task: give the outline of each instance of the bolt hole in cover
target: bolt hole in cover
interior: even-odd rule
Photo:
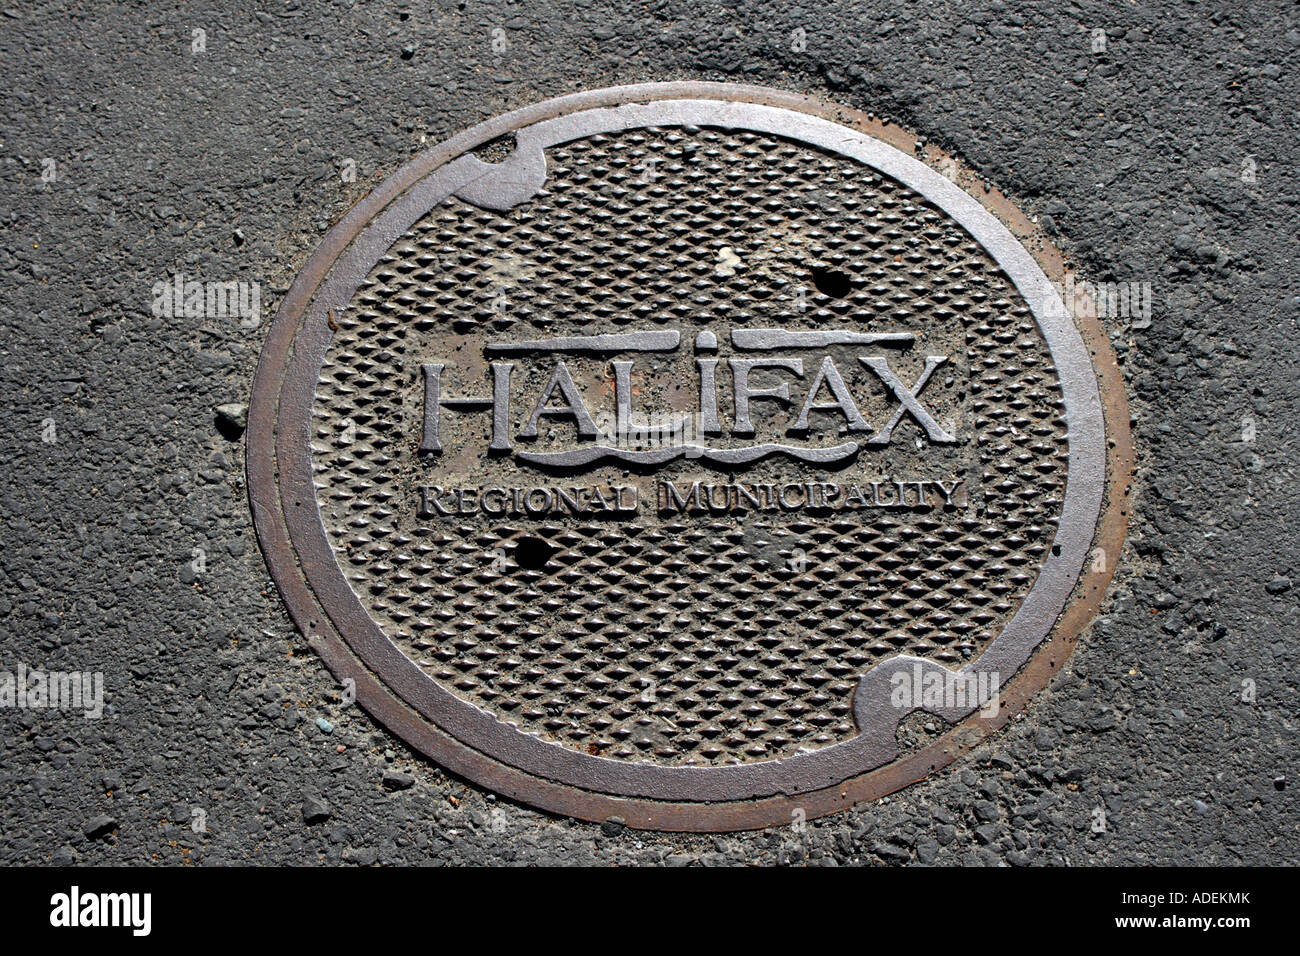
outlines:
[[[1103,329],[1061,300],[1062,260],[1017,209],[933,150],[918,156],[913,138],[862,114],[774,90],[713,84],[654,84],[568,95],[491,120],[419,155],[348,212],[301,271],[272,324],[257,373],[249,427],[249,490],[261,546],[291,613],[338,679],[354,679],[358,700],[376,719],[446,769],[501,794],[557,813],[665,830],[732,830],[790,823],[884,795],[941,768],[1005,722],[1057,670],[1101,600],[1122,542],[1131,454],[1123,389]]]

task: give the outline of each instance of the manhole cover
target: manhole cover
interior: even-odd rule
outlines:
[[[251,492],[261,545],[298,626],[371,714],[444,767],[494,790],[552,811],[652,828],[718,830],[786,823],[885,794],[943,765],[1008,718],[1056,670],[1101,597],[1122,537],[1128,454],[1127,414],[1109,346],[1095,319],[1079,319],[1011,228],[1030,229],[1016,210],[962,190],[957,165],[928,166],[894,129],[784,93],[708,84],[657,84],[564,97],[487,122],[416,158],[350,211],[324,242],[282,303],[258,370],[248,443]]]

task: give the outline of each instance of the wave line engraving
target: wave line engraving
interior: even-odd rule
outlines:
[[[681,457],[696,458],[715,463],[732,465],[749,464],[776,455],[786,455],[798,461],[823,464],[843,462],[859,451],[858,442],[847,442],[826,448],[809,448],[776,443],[767,443],[744,448],[726,449],[715,449],[692,444],[657,449],[633,450],[604,445],[598,445],[552,453],[520,452],[516,457],[528,463],[548,467],[581,467],[608,459],[629,464],[662,464]]]

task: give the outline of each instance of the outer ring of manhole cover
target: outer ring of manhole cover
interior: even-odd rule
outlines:
[[[946,765],[1003,724],[1056,672],[1097,610],[1123,544],[1132,457],[1125,392],[1105,331],[1087,308],[1066,308],[1058,290],[1066,270],[1060,256],[1015,207],[935,149],[918,151],[916,143],[896,127],[801,96],[754,87],[684,82],[607,89],[553,99],[479,124],[441,145],[426,150],[353,207],[326,237],[288,292],[269,332],[257,372],[247,434],[249,491],[260,544],[296,624],[339,679],[354,681],[357,701],[386,727],[440,765],[493,791],[550,811],[601,821],[621,817],[631,827],[715,832],[790,823],[896,791]],[[448,564],[455,539],[430,526],[449,509],[420,496],[422,527],[404,496],[429,485],[420,476],[443,451],[428,409],[441,408],[446,436],[458,414],[492,404],[446,397],[439,375],[456,347],[476,342],[523,365],[535,357],[523,344],[550,350],[553,373],[536,407],[548,421],[571,418],[579,450],[553,456],[570,473],[592,454],[577,406],[594,392],[574,385],[555,355],[597,355],[608,364],[621,350],[674,352],[693,337],[697,356],[718,356],[735,368],[744,363],[726,356],[725,343],[769,355],[783,348],[825,348],[826,356],[811,352],[808,379],[822,361],[805,409],[840,413],[845,420],[833,463],[829,451],[767,451],[823,477],[871,454],[868,435],[880,438],[884,451],[923,461],[925,455],[966,454],[949,447],[966,444],[969,458],[952,473],[974,477],[975,492],[941,506],[932,482],[928,502],[922,480],[913,504],[922,513],[913,527],[875,511],[874,521],[883,528],[850,540],[854,521],[822,527],[812,517],[790,519],[800,528],[826,531],[819,554],[840,562],[824,593],[802,565],[780,566],[738,516],[731,547],[709,514],[651,529],[653,559],[635,561],[595,525],[584,543],[603,552],[617,589],[593,592],[584,605],[546,573],[525,571],[517,530],[465,525],[462,553],[502,542],[497,570],[455,570]],[[456,233],[457,224],[483,214],[483,228],[514,237],[525,226],[517,211],[547,192],[552,152],[585,143],[593,151],[558,161],[581,195],[527,222],[538,263],[560,235],[568,254],[555,281],[591,276],[591,250],[573,248],[573,215],[585,228],[631,246],[620,263],[647,276],[673,251],[689,290],[666,304],[717,310],[707,319],[627,311],[633,298],[609,302],[605,276],[565,293],[603,304],[594,316],[569,308],[570,321],[593,334],[537,336],[559,306],[547,299],[522,323],[499,309],[495,326],[459,287],[478,273],[440,267],[437,242],[472,250],[490,240]],[[795,330],[760,314],[728,317],[725,289],[708,302],[716,277],[749,268],[731,246],[718,247],[748,218],[716,213],[732,192],[751,203],[754,216],[772,212],[766,228],[780,231],[791,186],[782,179],[801,176],[816,215],[805,231],[826,248],[811,251],[828,263],[852,260],[855,250],[881,265],[858,278],[847,313],[819,285],[814,309]],[[829,332],[836,347],[857,348],[873,333],[939,314],[960,332],[969,349],[957,349],[945,383],[923,395],[929,373],[947,361],[941,354],[912,367],[909,379],[890,368],[891,357],[848,356],[861,362],[880,399],[896,409],[902,438],[891,450],[889,429],[857,418],[831,358]],[[663,186],[651,178],[641,216],[609,223],[608,195],[589,190],[617,164],[609,138],[635,133],[643,145],[646,130],[679,144],[682,137],[703,136],[702,146],[686,144],[693,164]],[[749,580],[757,568],[779,600],[758,588],[760,617],[691,619],[689,602],[712,594],[669,582],[677,591],[654,589],[664,576],[638,577],[684,545],[716,534],[721,549],[711,556],[702,547],[668,564],[720,588],[722,566]],[[710,446],[706,423],[701,447],[597,463],[644,482],[663,460],[714,470],[759,496],[735,476],[759,457],[740,426]],[[461,473],[510,467],[522,488],[545,486],[544,455],[487,449]],[[999,512],[996,494],[1033,500],[1040,489],[1031,480],[996,482],[1033,466],[1052,505],[977,539]],[[661,642],[631,639],[628,627],[647,626],[658,599],[637,601],[637,590],[672,598],[682,615],[656,623]],[[368,438],[342,454],[321,447],[338,423],[338,409],[352,410]],[[890,299],[860,286],[908,259],[916,285]],[[546,520],[557,541],[579,541],[562,518],[533,515],[516,501],[516,525]],[[918,742],[899,740],[900,723],[916,713],[944,729]],[[582,609],[627,599],[647,615],[616,620]],[[527,418],[494,411],[480,418],[491,422],[494,446]],[[642,718],[626,694],[652,684],[650,701],[671,703]],[[965,300],[964,280],[977,274],[1004,298]],[[513,152],[486,163],[473,154],[512,134]],[[395,358],[402,321],[429,334]],[[1002,577],[975,576],[975,593],[952,582],[990,562]],[[641,247],[628,238],[648,217],[663,228]],[[827,482],[822,505],[839,499],[847,510],[850,485]],[[473,591],[476,574],[513,596],[491,605],[491,591]],[[751,398],[792,404],[778,389],[748,386]],[[944,268],[971,270],[946,285],[925,285]],[[862,190],[882,190],[880,208],[860,212]],[[747,307],[773,290],[740,283]],[[952,394],[949,426],[923,404],[933,398],[936,410]],[[425,313],[465,308],[443,328]],[[856,575],[844,571],[874,554],[881,564]],[[864,232],[835,215],[874,216]],[[757,592],[748,586],[722,604],[725,611]],[[857,316],[858,304],[876,296],[876,316]],[[626,169],[616,170],[614,195],[626,197]],[[440,223],[429,218],[454,201],[459,211]],[[774,265],[768,284],[793,292]],[[460,394],[483,392],[470,379],[454,385]],[[818,603],[827,593],[842,595],[832,612]],[[881,478],[876,484],[897,485],[901,514],[906,483]],[[809,657],[794,634],[797,627],[817,651]],[[807,484],[808,515],[815,514],[815,484]],[[946,266],[938,245],[955,234]],[[982,644],[969,637],[979,627],[992,628]],[[848,632],[874,625],[881,638]],[[817,177],[840,177],[838,193]],[[836,704],[831,688],[853,690]],[[802,379],[802,364],[780,358]],[[617,382],[604,396],[622,402]],[[870,332],[845,333],[846,321]],[[591,574],[571,574],[565,581],[586,581]],[[978,599],[994,600],[987,609],[971,606]],[[734,748],[708,742],[709,732]],[[769,489],[767,503],[780,512]]]

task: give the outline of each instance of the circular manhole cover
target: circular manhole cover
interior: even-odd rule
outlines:
[[[895,130],[785,93],[709,84],[660,84],[569,96],[502,116],[421,154],[350,211],[324,241],[282,303],[259,365],[250,424],[248,475],[260,541],[298,626],[371,714],[444,767],[507,795],[553,811],[653,828],[723,830],[790,822],[878,796],[926,775],[996,727],[1056,670],[1101,597],[1122,538],[1129,446],[1123,392],[1101,327],[1067,307],[1043,268],[1059,268],[1041,242],[1037,259],[1013,233],[1030,227],[1015,209],[963,191],[959,167],[931,168]]]

